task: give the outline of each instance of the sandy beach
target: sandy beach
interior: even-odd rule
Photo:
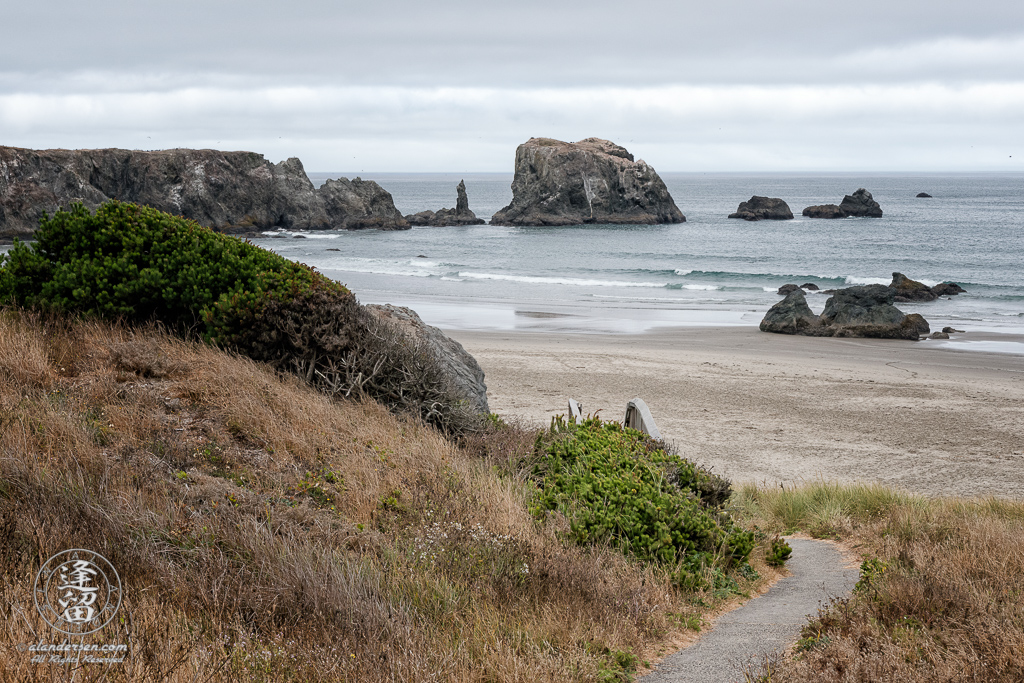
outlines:
[[[961,350],[955,344],[857,339],[806,338],[767,334],[750,327],[693,327],[654,331],[641,335],[609,335],[446,330],[475,356],[485,371],[491,411],[546,424],[554,414],[565,413],[568,397],[579,400],[587,413],[599,410],[604,417],[621,420],[626,402],[637,395],[647,402],[664,437],[684,455],[734,480],[773,484],[813,479],[880,482],[922,494],[937,495],[1024,497],[1024,355]],[[989,343],[993,349],[1021,343],[1019,336],[970,333],[954,339]]]

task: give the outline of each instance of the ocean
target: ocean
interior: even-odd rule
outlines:
[[[636,333],[659,327],[694,325],[758,325],[766,310],[781,298],[775,292],[782,284],[814,282],[821,290],[860,284],[889,283],[894,270],[930,285],[946,280],[961,284],[968,293],[930,303],[900,304],[902,311],[922,313],[935,330],[947,325],[976,332],[1024,333],[1024,176],[1015,174],[923,175],[664,173],[662,177],[688,221],[673,225],[595,225],[567,227],[517,227],[489,226],[417,228],[407,231],[306,232],[305,238],[273,239],[270,233],[255,243],[314,267],[351,288],[363,303],[393,303],[413,307],[428,322],[445,328]],[[470,207],[485,220],[511,201],[511,174],[363,174],[389,190],[402,214],[454,206],[458,180],[465,179]],[[861,186],[868,189],[884,210],[883,218],[807,219],[798,215],[805,206],[837,202]],[[797,217],[793,220],[748,222],[726,217],[753,194],[784,198]],[[820,312],[827,295],[809,294],[810,307]],[[314,184],[343,174],[312,173]],[[920,191],[933,198],[915,198]]]
[[[925,175],[663,173],[662,177],[688,221],[673,225],[601,225],[521,228],[483,225],[394,231],[271,232],[253,242],[308,265],[349,286],[363,303],[391,303],[413,307],[428,323],[451,329],[640,333],[656,328],[693,325],[757,325],[769,307],[780,299],[776,292],[780,285],[813,283],[824,289],[871,283],[889,284],[894,270],[928,284],[952,280],[968,293],[934,302],[898,305],[903,311],[921,313],[936,330],[948,325],[971,332],[1024,334],[1024,174]],[[402,214],[454,206],[458,181],[464,178],[471,208],[484,220],[511,201],[511,174],[392,174],[362,174],[388,189]],[[885,211],[883,218],[805,219],[798,214],[808,205],[834,203],[861,187],[867,188]],[[793,220],[748,222],[726,217],[753,194],[784,198],[797,217]],[[821,311],[827,296],[813,292],[807,296],[812,309]],[[313,183],[354,174],[310,173]],[[1021,343],[1006,348],[1024,351]],[[934,197],[915,198],[922,191]]]

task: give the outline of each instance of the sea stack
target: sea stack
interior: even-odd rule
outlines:
[[[79,150],[33,150],[0,146],[0,237],[31,236],[44,212],[49,214],[78,202],[92,210],[111,199],[142,204],[193,220],[206,227],[232,232],[253,232],[276,228],[296,230],[377,228],[388,230],[409,228],[395,206],[391,195],[373,181],[339,179],[327,182],[319,191],[310,182],[299,159],[291,158],[274,165],[258,153],[179,149],[149,152],[117,149]]]
[[[765,197],[754,195],[747,201],[740,203],[736,212],[729,215],[730,219],[735,218],[753,221],[765,219],[774,220],[786,220],[794,218],[792,211],[786,202],[781,199]]]
[[[866,285],[837,290],[827,301],[821,315],[815,316],[807,304],[804,291],[798,288],[789,292],[785,298],[770,308],[759,326],[762,331],[768,332],[809,336],[859,337],[916,340],[930,331],[927,321],[919,314],[905,314],[894,306],[894,290],[882,285]]]
[[[428,210],[405,216],[405,220],[414,226],[455,226],[484,224],[485,220],[477,218],[474,212],[470,209],[464,180],[461,180],[456,189],[457,193],[456,209],[442,208],[436,212]]]
[[[641,160],[637,160],[624,148],[606,140],[590,138],[574,143],[545,138],[532,138],[517,148],[512,202],[494,215],[491,221],[494,225],[540,226],[600,223],[650,224],[679,223],[685,221],[685,217],[676,206],[664,183],[654,169]]]
[[[870,192],[863,188],[859,188],[851,195],[846,195],[839,205],[831,204],[811,206],[807,207],[802,211],[802,215],[813,218],[827,218],[825,219],[852,217],[882,217],[883,213],[878,203],[873,198]]]

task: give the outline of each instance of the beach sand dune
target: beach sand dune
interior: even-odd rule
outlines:
[[[491,410],[542,424],[565,411],[568,397],[582,402],[585,412],[600,410],[603,417],[622,420],[626,402],[637,395],[647,402],[664,437],[684,455],[731,479],[776,485],[816,479],[878,482],[929,495],[1021,497],[1024,493],[1024,355],[955,350],[933,342],[789,337],[740,328],[681,328],[636,335],[544,334],[449,330],[479,361],[486,373]],[[999,340],[1021,341],[1001,334]]]

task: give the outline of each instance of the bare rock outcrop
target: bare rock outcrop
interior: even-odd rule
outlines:
[[[34,232],[43,213],[52,213],[79,201],[91,210],[111,199],[143,204],[197,221],[205,226],[224,231],[252,232],[274,228],[301,230],[374,227],[384,229],[408,228],[388,193],[373,181],[330,181],[319,191],[312,185],[297,157],[274,165],[258,153],[179,149],[147,152],[118,149],[78,150],[32,150],[0,146],[0,237],[29,236]]]
[[[572,225],[594,223],[658,224],[684,222],[685,218],[675,204],[664,183],[655,171],[642,160],[634,161],[633,155],[624,148],[606,140],[590,138],[574,143],[545,138],[532,138],[517,148],[512,202],[494,215],[490,223],[497,225]]]
[[[828,219],[845,218],[846,214],[838,205],[833,204],[817,205],[804,208],[801,215],[813,218],[823,218]]]
[[[929,326],[923,317],[918,314],[905,314],[893,305],[894,297],[893,290],[883,285],[868,285],[837,290],[826,302],[825,308],[820,316],[815,316],[807,304],[805,292],[799,288],[790,292],[783,300],[771,307],[760,324],[760,330],[767,332],[813,336],[860,337],[917,340],[921,335],[929,333]]]
[[[863,188],[860,188],[851,195],[846,195],[839,206],[844,212],[848,216],[858,217],[862,216],[873,217],[881,217],[883,214],[879,204],[873,198],[870,192]]]
[[[807,207],[802,211],[802,215],[809,217],[818,218],[873,217],[882,217],[883,213],[881,207],[873,198],[870,192],[863,188],[859,188],[851,195],[846,195],[839,205],[831,204],[819,205]]]
[[[895,302],[925,302],[934,301],[943,296],[953,296],[967,291],[956,283],[944,282],[931,287],[917,281],[913,281],[901,273],[893,272],[893,279],[889,286],[894,291]]]
[[[474,212],[469,209],[468,197],[465,186],[464,181],[460,180],[457,188],[457,201],[455,209],[442,208],[436,212],[429,210],[404,216],[405,220],[414,226],[455,226],[484,224],[485,220],[477,218]]]
[[[409,308],[387,304],[383,305],[371,304],[364,307],[367,312],[395,325],[410,338],[424,345],[446,370],[453,387],[460,396],[471,404],[479,413],[489,413],[484,372],[472,355],[468,353],[460,343],[447,336],[439,328],[425,324],[417,313]]]
[[[747,201],[740,203],[735,213],[730,214],[727,218],[737,218],[752,221],[767,219],[772,220],[786,220],[795,218],[787,202],[781,199],[765,197],[754,195]]]

